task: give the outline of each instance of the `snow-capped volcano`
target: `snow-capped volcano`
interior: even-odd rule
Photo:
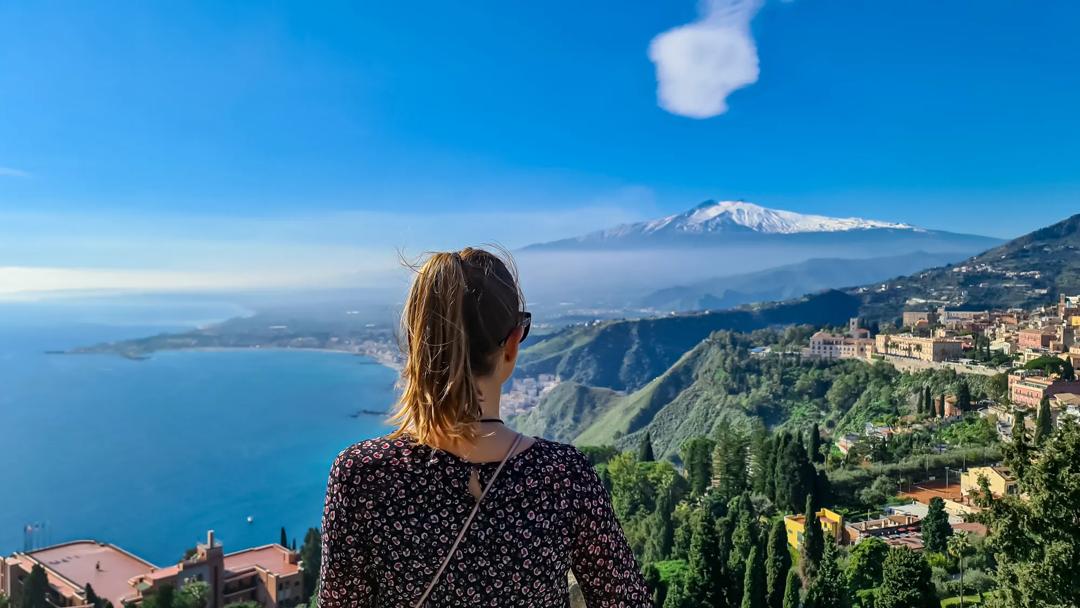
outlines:
[[[752,247],[760,247],[768,255],[784,249],[791,254],[796,247],[806,251],[807,256],[784,261],[790,263],[813,257],[850,258],[879,256],[885,252],[896,255],[917,251],[976,253],[996,245],[1000,240],[979,236],[926,229],[907,224],[853,217],[841,218],[774,209],[743,201],[713,201],[709,200],[681,213],[647,221],[625,224],[569,238],[527,246],[524,250],[643,250],[655,248],[721,248],[740,247],[743,255]]]
[[[708,201],[686,212],[650,221],[623,225],[604,231],[606,237],[655,234],[665,232],[678,232],[697,234],[727,231],[750,231],[766,234],[787,234],[879,229],[917,230],[911,225],[858,218],[838,218],[772,209],[744,201]]]

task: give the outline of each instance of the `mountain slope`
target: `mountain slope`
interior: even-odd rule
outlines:
[[[859,298],[837,291],[828,291],[792,301],[753,308],[632,320],[611,321],[567,328],[522,351],[517,373],[523,376],[533,376],[543,373],[557,374],[565,380],[593,386],[628,391],[636,390],[665,371],[686,352],[712,332],[723,329],[747,332],[764,327],[797,323],[824,324],[842,324],[858,312]]]
[[[847,292],[861,299],[860,314],[876,320],[893,320],[906,308],[925,308],[931,305],[963,306],[984,308],[1031,307],[1055,301],[1060,294],[1080,294],[1080,213],[1062,221],[1013,240],[961,262],[892,280],[885,284],[852,289]]]
[[[827,289],[866,284],[958,261],[968,257],[962,253],[936,253],[915,252],[903,255],[860,259],[818,258],[757,272],[717,278],[688,285],[661,289],[643,298],[642,305],[656,309],[681,311],[729,308],[752,302],[783,300]]]
[[[546,393],[537,406],[525,413],[513,418],[513,425],[516,430],[527,435],[536,435],[563,442],[571,442],[581,429],[589,427],[624,395],[610,389],[589,387],[575,382],[562,382]]]

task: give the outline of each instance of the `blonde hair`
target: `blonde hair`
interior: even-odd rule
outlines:
[[[505,259],[483,249],[467,248],[457,252],[434,252],[418,267],[404,306],[401,319],[401,344],[406,359],[401,375],[402,393],[390,422],[398,427],[390,437],[408,436],[420,443],[431,444],[433,440],[473,440],[476,434],[475,424],[481,416],[481,396],[473,380],[493,372],[495,354],[519,323],[524,299],[521,294],[511,258],[505,251],[499,251]]]

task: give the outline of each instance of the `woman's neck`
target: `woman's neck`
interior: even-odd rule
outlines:
[[[500,418],[501,383],[495,377],[478,378],[474,381],[480,395],[481,418]]]

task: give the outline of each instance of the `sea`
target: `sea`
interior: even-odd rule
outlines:
[[[174,564],[212,528],[227,552],[279,541],[282,526],[299,547],[308,528],[319,526],[327,475],[334,456],[352,443],[388,432],[383,417],[357,413],[361,410],[385,410],[393,403],[395,372],[364,357],[339,353],[293,350],[223,350],[159,352],[142,361],[111,355],[72,355],[47,353],[84,345],[181,330],[246,313],[232,304],[202,301],[187,303],[171,301],[85,304],[0,303],[0,555],[82,538],[109,542],[161,566]]]

